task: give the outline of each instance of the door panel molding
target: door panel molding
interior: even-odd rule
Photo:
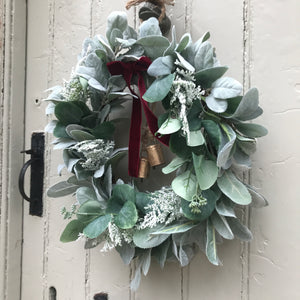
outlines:
[[[17,184],[18,173],[23,163],[23,157],[20,153],[24,145],[24,110],[25,76],[26,40],[26,1],[8,0],[0,0],[0,12],[2,23],[0,27],[0,59],[1,63],[0,82],[0,168],[1,171],[0,178],[1,185],[0,194],[0,298],[4,300],[13,299],[20,299],[21,279],[22,245],[23,201],[18,191]]]

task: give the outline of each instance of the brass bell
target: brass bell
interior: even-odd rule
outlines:
[[[146,178],[148,176],[149,170],[149,162],[147,158],[145,157],[141,157],[139,167],[138,178]]]
[[[162,150],[160,144],[155,144],[151,145],[146,148],[148,156],[148,158],[149,162],[152,167],[160,165],[164,163],[164,159]]]

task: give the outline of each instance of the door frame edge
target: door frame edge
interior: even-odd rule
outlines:
[[[23,230],[23,200],[20,195],[18,189],[18,175],[24,161],[24,157],[20,153],[24,146],[24,126],[25,104],[25,85],[26,63],[26,44],[27,0],[0,0],[0,13],[3,23],[0,29],[0,60],[1,64],[0,87],[0,165],[1,172],[0,177],[0,262],[0,298],[4,300],[15,299],[21,299],[21,281]]]

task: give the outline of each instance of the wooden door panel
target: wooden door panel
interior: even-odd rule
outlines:
[[[197,300],[200,294],[206,295],[204,299],[215,299],[223,294],[220,284],[230,291],[230,299],[239,299],[244,268],[240,258],[241,248],[238,242],[223,244],[221,248],[224,267],[213,267],[202,254],[197,255],[190,266],[182,269],[177,264],[169,263],[163,271],[154,263],[147,277],[143,277],[140,288],[136,293],[129,291],[129,284],[134,272],[134,265],[124,266],[117,253],[100,253],[100,247],[90,250],[84,250],[82,241],[63,245],[58,239],[66,223],[59,214],[62,206],[70,207],[75,199],[71,197],[49,199],[45,197],[44,217],[40,219],[27,216],[25,207],[24,235],[23,300],[34,299],[48,299],[50,286],[56,289],[58,299],[70,299],[74,300],[91,299],[97,292],[108,292],[110,300],[126,299],[130,300],[171,299]],[[29,141],[30,132],[34,130],[42,130],[47,120],[43,113],[45,106],[33,101],[42,97],[42,91],[51,86],[62,83],[62,78],[68,79],[72,68],[75,64],[84,38],[98,34],[105,35],[106,19],[112,10],[124,10],[125,1],[87,1],[83,5],[82,1],[51,1],[47,3],[36,0],[30,2],[28,9],[28,35],[27,110],[26,140]],[[174,25],[176,25],[178,38],[187,31],[191,32],[195,41],[207,30],[211,30],[212,42],[217,48],[217,54],[223,64],[231,66],[230,75],[243,81],[243,34],[241,26],[243,15],[243,4],[230,0],[232,6],[230,18],[223,14],[226,7],[222,0],[212,3],[212,1],[181,1],[169,10],[169,15]],[[62,179],[57,174],[57,165],[62,162],[61,151],[53,150],[50,144],[52,137],[48,137],[46,157],[47,162],[45,184],[46,188]],[[132,9],[127,13],[131,26],[137,26],[136,10]],[[221,28],[226,22],[226,36]],[[32,288],[33,283],[37,285],[36,290]],[[215,9],[219,6],[223,9]]]

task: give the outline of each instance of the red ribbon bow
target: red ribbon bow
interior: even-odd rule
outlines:
[[[129,139],[129,153],[128,172],[131,177],[138,177],[140,156],[141,127],[142,121],[142,106],[143,108],[150,131],[159,141],[168,146],[169,140],[169,136],[156,137],[155,134],[158,129],[157,118],[150,109],[148,103],[142,98],[146,90],[145,83],[141,72],[147,71],[152,61],[147,57],[142,57],[138,60],[128,62],[114,61],[107,64],[108,69],[112,75],[123,75],[129,89],[133,95],[137,96],[137,99],[133,98],[130,130]],[[130,85],[133,74],[138,74],[138,87],[140,96],[136,95]]]

